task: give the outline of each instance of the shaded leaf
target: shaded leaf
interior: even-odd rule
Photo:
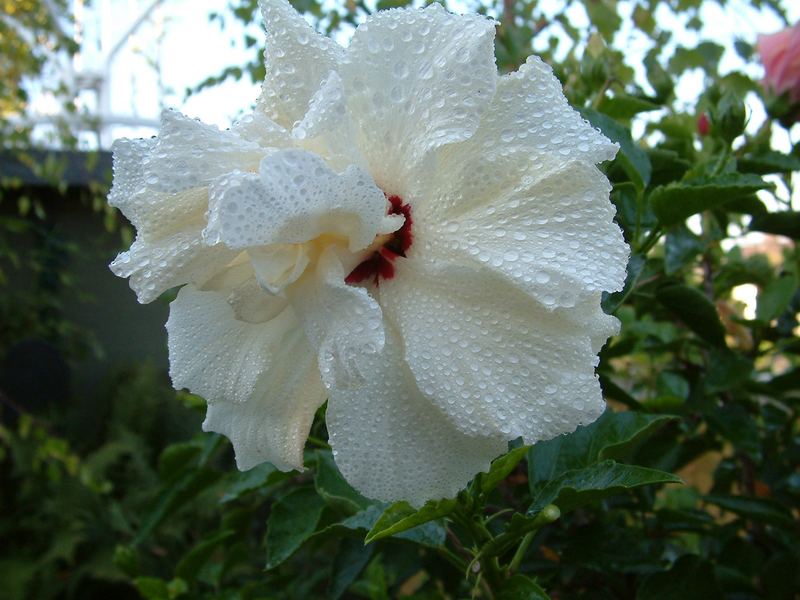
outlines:
[[[765,499],[730,495],[710,495],[705,497],[705,501],[748,519],[773,525],[779,527],[793,527],[795,522],[791,512],[785,507],[776,502]]]
[[[203,540],[199,543],[179,561],[175,569],[175,574],[179,577],[185,580],[190,581],[194,580],[200,570],[210,558],[215,550],[229,539],[237,533],[232,530],[226,530],[217,533]]]
[[[549,504],[555,504],[564,513],[579,507],[637,487],[663,483],[680,483],[681,479],[671,473],[638,466],[616,463],[610,459],[591,466],[566,472],[534,490],[532,494],[533,500],[528,510],[528,515],[535,515]]]
[[[268,521],[268,527],[266,537],[266,544],[268,556],[266,569],[273,568],[286,560],[314,533],[325,505],[324,499],[319,496],[313,488],[306,487],[296,489],[284,496],[273,505]]]
[[[665,248],[665,271],[667,275],[671,275],[690,263],[694,258],[704,250],[705,246],[703,240],[690,231],[685,225],[681,224],[672,228],[667,232]]]
[[[647,153],[632,140],[630,130],[611,118],[590,108],[583,108],[579,111],[592,125],[599,128],[610,140],[619,144],[620,150],[616,159],[634,183],[641,189],[645,188],[649,183],[651,175],[651,166]]]
[[[667,415],[653,415],[632,411],[616,412],[608,410],[592,424],[580,427],[573,433],[562,435],[547,441],[540,442],[531,447],[528,454],[529,482],[533,489],[537,484],[556,478],[565,471],[589,466],[599,461],[607,459],[621,459],[646,438],[674,417]]]
[[[359,539],[343,539],[333,561],[332,574],[328,594],[329,600],[338,600],[345,592],[362,571],[372,556],[375,546],[363,544]]]
[[[328,503],[348,512],[356,512],[368,506],[370,502],[358,492],[344,479],[335,463],[331,451],[317,452],[317,467],[315,477],[315,486],[318,492]]]
[[[391,505],[386,509],[366,536],[365,543],[369,543],[376,540],[396,534],[433,520],[441,518],[451,513],[457,504],[455,499],[444,499],[437,501],[430,501],[417,511],[406,502],[398,502]]]
[[[640,113],[657,110],[662,107],[651,100],[625,94],[620,94],[613,97],[604,97],[598,108],[599,111],[615,119],[629,119]]]
[[[689,181],[669,184],[655,188],[650,194],[649,199],[655,213],[664,226],[670,227],[679,223],[694,214],[715,208],[729,202],[745,197],[770,186],[757,175],[733,173],[710,178],[699,178]]]
[[[750,230],[787,236],[795,239],[800,238],[800,212],[792,211],[779,212],[764,214],[755,216],[751,221],[749,225]]]
[[[492,462],[489,472],[484,475],[481,479],[481,488],[484,493],[487,493],[493,489],[511,473],[528,452],[530,446],[520,446],[510,451]]]
[[[720,347],[725,347],[725,331],[716,309],[709,299],[700,290],[679,284],[669,284],[658,289],[657,300],[671,312],[680,319],[694,332],[701,338],[713,345]]]
[[[770,282],[758,295],[756,313],[756,318],[760,321],[767,323],[781,314],[787,309],[794,295],[798,288],[798,279],[794,276],[788,274]]]
[[[243,473],[239,473],[234,483],[227,487],[226,491],[220,501],[223,503],[235,500],[246,494],[266,485],[270,475],[276,472],[276,468],[271,463],[263,463]]]
[[[444,543],[446,532],[444,527],[439,520],[432,520],[392,535],[392,537],[409,541],[431,547],[437,547]],[[386,510],[386,505],[373,504],[332,527],[340,526],[353,530],[362,530],[370,532]]]

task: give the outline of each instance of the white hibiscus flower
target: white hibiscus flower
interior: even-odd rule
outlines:
[[[600,293],[622,287],[628,250],[614,221],[608,182],[594,164],[613,158],[617,148],[571,109],[549,67],[533,56],[515,73],[498,77],[493,54],[494,22],[481,16],[454,16],[435,4],[423,10],[390,10],[373,15],[357,29],[347,49],[316,33],[285,0],[262,1],[267,30],[266,79],[256,111],[225,132],[167,111],[158,139],[116,143],[114,188],[109,198],[138,228],[134,245],[111,264],[115,273],[129,279],[141,302],[149,302],[171,286],[184,285],[171,307],[168,329],[172,381],[208,399],[204,428],[230,437],[241,470],[268,460],[281,469],[302,468],[302,451],[316,409],[328,399],[327,424],[336,462],[349,483],[370,498],[421,502],[453,495],[518,437],[534,444],[596,419],[604,407],[595,369],[599,348],[617,329],[617,321],[600,310]]]

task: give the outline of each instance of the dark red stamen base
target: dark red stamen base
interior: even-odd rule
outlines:
[[[358,265],[344,280],[349,284],[355,284],[371,279],[378,286],[381,279],[391,279],[395,272],[394,261],[399,256],[404,257],[413,240],[411,209],[409,205],[404,203],[401,197],[394,195],[387,198],[390,203],[388,214],[402,214],[405,218],[404,224],[400,229],[393,233],[391,239],[383,246],[372,254],[369,258]]]

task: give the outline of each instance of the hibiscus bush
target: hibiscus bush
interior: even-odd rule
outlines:
[[[435,40],[433,57],[470,81],[451,96],[431,96],[428,72],[395,47],[419,13],[382,13],[353,44],[376,56],[371,65],[342,58],[280,0],[267,0],[267,68],[260,39],[252,38],[255,60],[209,78],[206,86],[232,75],[267,83],[255,114],[222,133],[170,112],[158,140],[119,143],[112,201],[137,227],[138,239],[111,264],[146,302],[182,283],[168,321],[172,383],[197,394],[175,392],[155,376],[124,381],[112,404],[119,410],[105,442],[81,455],[42,422],[26,418],[0,431],[3,491],[3,537],[16,541],[1,552],[0,572],[20,575],[12,597],[86,597],[135,594],[147,599],[448,598],[791,599],[800,591],[800,431],[798,427],[798,215],[792,204],[800,158],[796,125],[800,53],[793,30],[760,44],[768,82],[763,86],[755,35],[756,30],[724,47],[704,36],[705,3],[588,0],[547,7],[520,1],[477,7],[498,19],[497,28],[482,19],[459,21],[436,8],[420,41]],[[411,76],[423,110],[392,129],[373,114],[379,94],[404,96],[404,89],[380,89],[387,52],[401,81]],[[336,6],[312,1],[294,3],[323,34],[346,36],[376,8],[355,2]],[[153,436],[155,407],[144,400],[165,395],[187,428]],[[439,252],[429,223],[438,222],[449,249],[471,249],[506,280]],[[446,211],[480,196],[491,209],[450,230]],[[495,65],[509,76],[496,85],[470,40],[489,48],[493,33]],[[479,114],[474,107],[495,85],[511,98]],[[788,21],[781,4],[754,1],[742,8]],[[235,2],[235,15],[246,23],[259,23],[257,1]],[[406,295],[419,303],[421,332],[400,301]],[[413,202],[419,180],[442,207]],[[291,195],[313,173],[312,202]],[[468,144],[474,137],[481,152],[440,151],[438,146]],[[425,250],[443,270],[423,264],[406,273]],[[480,311],[452,324],[467,304],[481,301]],[[666,22],[695,33],[688,47]],[[456,198],[430,186],[457,180]],[[525,240],[546,231],[540,255]],[[423,136],[402,137],[420,123],[432,123]],[[381,314],[395,315],[397,325],[381,327]],[[529,386],[530,372],[538,363],[544,374]],[[270,198],[269,213],[258,212],[261,197]],[[402,2],[378,2],[378,9],[406,6]],[[557,387],[546,377],[566,369]],[[426,375],[445,364],[445,378]],[[519,287],[509,302],[508,279]],[[409,394],[406,379],[424,392]],[[626,52],[630,39],[642,50]]]

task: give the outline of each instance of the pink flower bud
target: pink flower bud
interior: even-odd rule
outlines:
[[[697,120],[697,130],[700,135],[704,137],[710,133],[710,120],[707,113],[703,111]]]

